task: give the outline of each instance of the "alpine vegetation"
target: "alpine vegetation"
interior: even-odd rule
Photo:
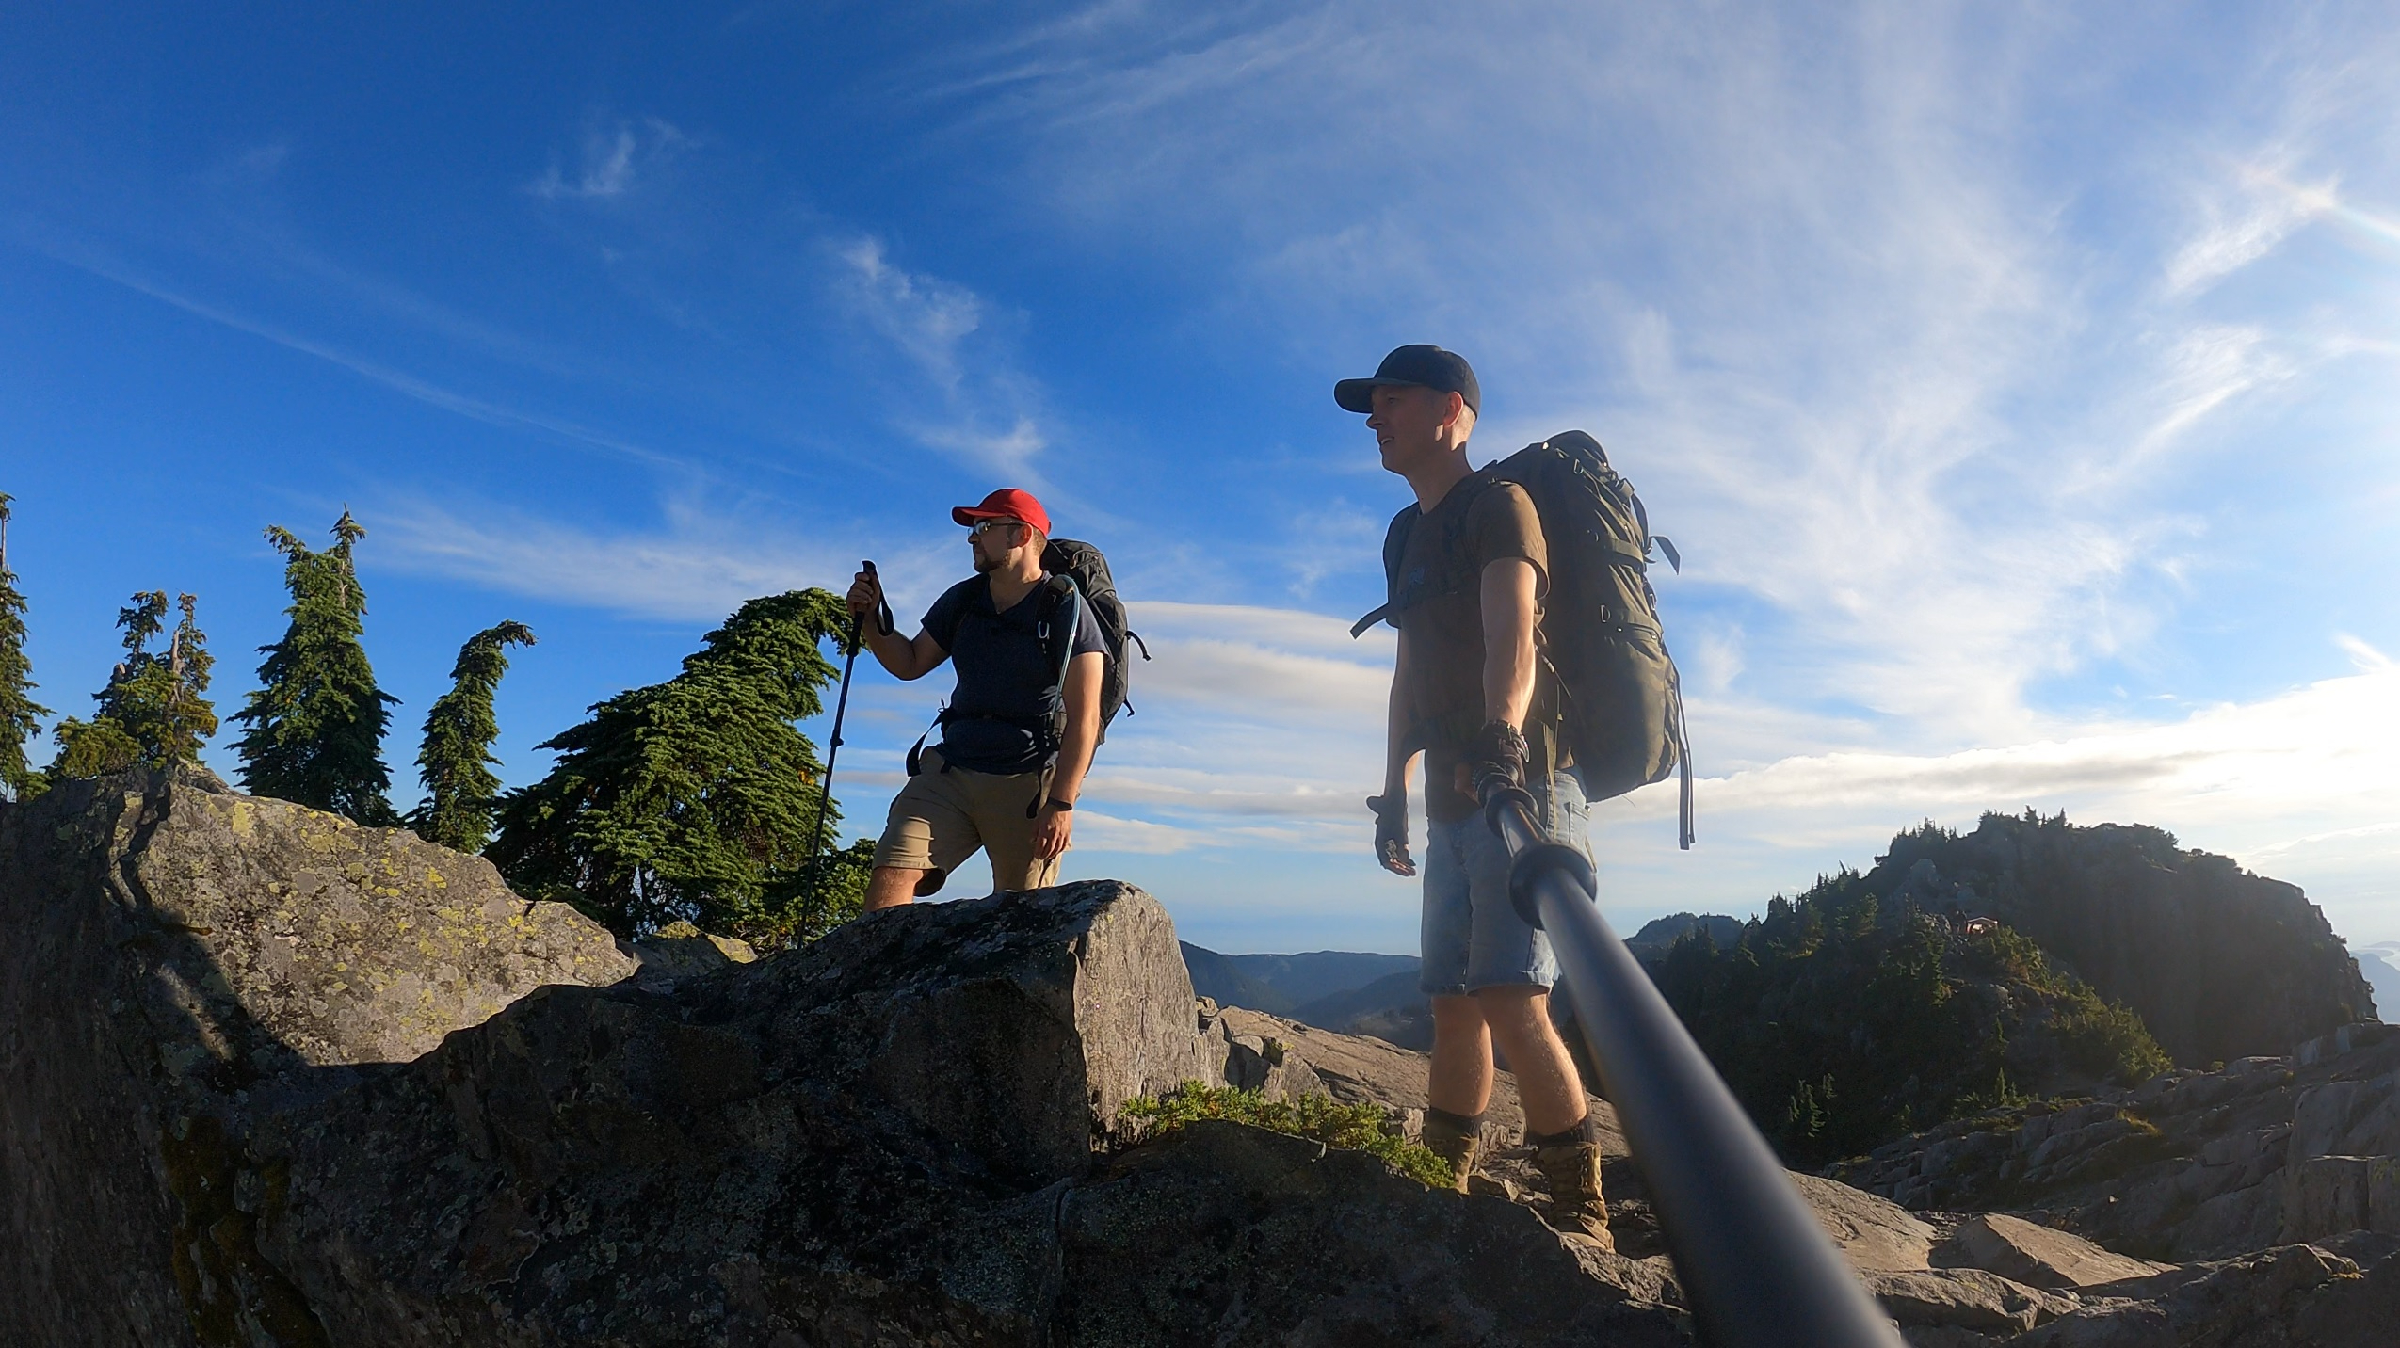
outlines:
[[[212,701],[205,696],[214,663],[196,621],[196,597],[187,593],[178,596],[180,620],[162,653],[149,647],[163,632],[170,605],[165,591],[137,592],[118,617],[127,656],[113,668],[108,684],[93,697],[100,707],[91,721],[65,717],[52,732],[59,751],[48,772],[53,780],[107,775],[138,766],[155,768],[198,759],[199,746],[219,728]]]
[[[0,799],[23,801],[41,793],[46,779],[31,770],[26,757],[26,745],[50,710],[31,701],[31,692],[37,685],[30,679],[30,663],[24,651],[26,603],[7,564],[7,534],[12,497],[0,492]]]
[[[426,799],[407,815],[407,824],[426,840],[465,853],[480,853],[490,839],[499,780],[490,768],[499,761],[490,752],[498,733],[493,704],[496,687],[508,668],[507,647],[536,645],[534,633],[520,622],[504,621],[471,637],[461,649],[452,673],[453,688],[433,703],[428,713],[418,762]]]
[[[271,525],[265,535],[286,558],[285,583],[292,598],[289,628],[258,669],[262,685],[233,718],[249,725],[237,746],[243,764],[240,775],[246,790],[341,814],[362,825],[393,826],[401,821],[389,801],[390,773],[379,754],[393,698],[380,690],[361,642],[366,598],[354,572],[353,547],[367,532],[346,511],[332,529],[336,544],[316,552],[286,530]]]
[[[778,946],[814,936],[850,895],[834,895],[829,879],[863,882],[863,867],[840,863],[811,868],[812,825],[824,791],[822,762],[794,723],[824,709],[819,691],[837,675],[819,643],[842,640],[849,623],[841,599],[817,588],[747,601],[668,681],[626,691],[591,707],[591,718],[542,744],[560,755],[544,780],[500,798],[497,834],[486,852],[520,895],[570,902],[622,934],[643,934],[677,921]]]

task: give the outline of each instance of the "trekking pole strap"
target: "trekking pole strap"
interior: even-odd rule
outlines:
[[[1814,1217],[1794,1183],[1663,996],[1601,914],[1588,859],[1544,837],[1534,822],[1531,793],[1495,783],[1485,792],[1485,813],[1512,856],[1511,894],[1529,897],[1552,946],[1575,1014],[1645,1179],[1703,1342],[1718,1348],[1903,1348],[1901,1337]]]

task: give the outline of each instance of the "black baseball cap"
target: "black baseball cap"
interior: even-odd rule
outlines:
[[[1463,357],[1434,345],[1419,344],[1396,347],[1383,360],[1372,377],[1340,380],[1334,387],[1334,399],[1342,409],[1363,415],[1372,412],[1372,390],[1378,386],[1414,386],[1460,394],[1466,406],[1480,415],[1478,383],[1472,368]]]

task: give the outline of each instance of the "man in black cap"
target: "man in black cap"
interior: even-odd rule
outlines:
[[[1533,502],[1521,486],[1476,474],[1465,453],[1481,404],[1476,378],[1466,359],[1434,345],[1409,345],[1391,351],[1371,377],[1337,382],[1334,400],[1346,410],[1367,415],[1385,469],[1406,478],[1417,500],[1393,522],[1401,553],[1390,570],[1389,615],[1400,635],[1390,702],[1385,790],[1367,802],[1376,815],[1376,859],[1395,875],[1417,874],[1408,846],[1408,781],[1419,753],[1425,758],[1428,831],[1423,897],[1421,988],[1430,997],[1435,1027],[1424,1142],[1452,1163],[1462,1193],[1475,1163],[1493,1080],[1495,1040],[1516,1074],[1530,1143],[1551,1190],[1558,1226],[1613,1249],[1602,1199],[1598,1137],[1582,1083],[1547,1010],[1556,967],[1545,935],[1519,918],[1508,896],[1506,848],[1478,813],[1474,783],[1487,775],[1522,782],[1534,792],[1556,840],[1586,849],[1586,804],[1573,769],[1525,782],[1527,715],[1555,695],[1538,676],[1536,639],[1549,558]]]

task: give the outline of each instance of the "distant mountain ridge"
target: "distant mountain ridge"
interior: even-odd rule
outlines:
[[[1406,975],[1412,981],[1421,962],[1418,956],[1326,951],[1297,954],[1223,954],[1184,941],[1180,944],[1196,993],[1221,1003],[1286,1016],[1305,1006],[1344,994],[1393,975]]]
[[[2367,982],[2384,1019],[2388,1020],[2400,1010],[2400,942],[2386,941],[2354,949],[2352,953],[2357,962],[2361,975]]]

